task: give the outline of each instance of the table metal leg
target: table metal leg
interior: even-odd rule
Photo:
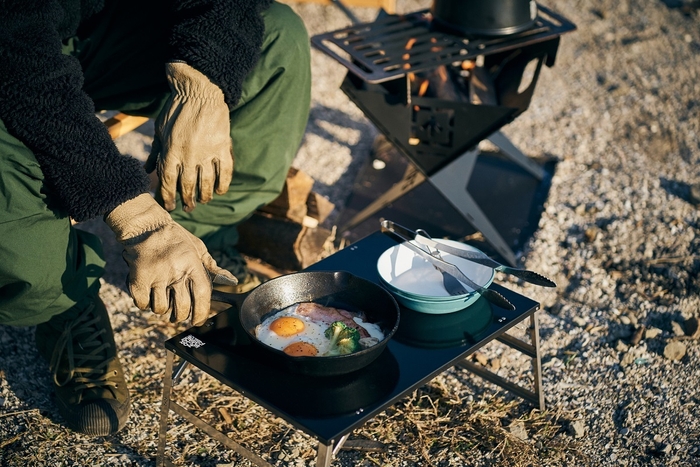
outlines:
[[[539,344],[539,328],[537,318],[537,313],[533,313],[530,317],[530,326],[528,330],[531,342],[528,343],[505,333],[498,337],[497,340],[530,357],[531,359],[534,382],[532,391],[505,379],[480,365],[473,363],[465,359],[457,363],[457,366],[464,368],[488,381],[501,387],[536,405],[541,410],[545,410],[545,399],[542,385],[541,368],[541,360]]]
[[[156,463],[156,467],[163,467],[166,461],[165,456],[165,448],[167,432],[167,425],[170,409],[170,398],[172,386],[172,374],[174,354],[171,352],[166,350],[166,364],[160,417],[159,436]]]
[[[159,431],[159,436],[156,460],[156,467],[167,467],[173,464],[165,457],[165,449],[169,414],[171,410],[185,419],[199,429],[205,432],[212,438],[249,460],[255,465],[261,467],[272,467],[269,463],[251,451],[247,449],[185,409],[185,408],[171,400],[173,382],[179,378],[189,362],[182,360],[173,373],[174,353],[166,350],[166,364]],[[327,467],[328,463],[322,466]]]
[[[332,445],[327,445],[319,441],[317,448],[317,454],[316,467],[328,467],[333,457],[333,452]]]
[[[542,371],[540,347],[539,326],[537,317],[537,313],[533,313],[530,318],[530,327],[529,329],[531,342],[535,349],[535,355],[532,359],[535,393],[538,399],[537,403],[541,411],[545,409],[545,399],[542,382]]]
[[[340,438],[337,442],[332,441],[328,444],[323,443],[319,441],[317,448],[317,456],[316,467],[328,467],[333,458],[337,455],[338,452],[343,446],[351,434],[349,433]]]

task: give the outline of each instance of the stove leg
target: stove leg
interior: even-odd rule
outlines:
[[[496,146],[507,156],[514,162],[518,164],[532,175],[539,180],[543,179],[545,175],[544,169],[524,154],[500,131],[496,131],[486,138]]]
[[[344,225],[337,230],[340,232],[344,232],[353,228],[361,223],[389,204],[393,202],[406,193],[425,181],[425,177],[413,164],[409,164],[402,179],[394,185],[382,195],[358,213]]]
[[[479,150],[471,150],[466,152],[428,178],[430,182],[443,195],[445,199],[473,225],[510,265],[516,266],[516,259],[515,255],[507,243],[488,218],[464,186],[471,177],[476,160],[479,154]]]

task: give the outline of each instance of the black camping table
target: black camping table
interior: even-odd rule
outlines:
[[[187,330],[164,342],[167,353],[157,457],[157,466],[172,465],[165,455],[166,438],[170,411],[175,412],[213,438],[259,466],[272,466],[267,461],[208,424],[171,399],[172,386],[187,365],[191,364],[258,404],[318,441],[316,466],[327,467],[353,431],[453,365],[464,368],[544,409],[537,317],[538,303],[495,283],[490,286],[507,298],[516,307],[513,311],[501,309],[482,298],[464,310],[442,315],[431,315],[402,308],[399,328],[381,355],[368,366],[351,374],[329,377],[311,377],[291,373],[280,367],[252,344],[239,323],[236,305],[209,319],[204,326]],[[380,254],[398,242],[389,234],[376,232],[313,265],[305,270],[344,270],[380,284],[376,264]],[[492,340],[497,340],[531,357],[534,381],[532,390],[502,378],[484,367],[466,358]],[[529,343],[506,333],[511,328],[529,318]]]

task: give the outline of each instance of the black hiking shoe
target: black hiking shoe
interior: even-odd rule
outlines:
[[[59,411],[72,430],[91,436],[104,436],[113,434],[123,428],[130,414],[130,398],[123,371],[116,354],[116,347],[108,314],[100,298],[95,298],[85,309],[76,311],[72,309],[37,326],[35,336],[39,353],[49,362]]]
[[[214,287],[218,290],[231,293],[244,293],[249,291],[261,284],[260,279],[248,269],[245,259],[241,255],[235,247],[229,247],[224,250],[214,250],[209,252],[216,262],[218,266],[231,272],[238,280],[238,284],[234,286],[215,285]]]

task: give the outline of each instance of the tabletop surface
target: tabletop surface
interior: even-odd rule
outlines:
[[[537,311],[539,303],[493,283],[490,288],[498,291],[516,306],[514,311],[498,308],[482,298],[464,310],[442,315],[429,315],[401,307],[399,329],[378,358],[365,368],[346,375],[317,377],[295,374],[283,368],[252,343],[240,324],[237,307],[233,306],[213,317],[202,327],[189,329],[166,341],[166,348],[313,437],[326,444],[347,434],[479,348]],[[376,232],[306,269],[310,271],[346,271],[380,284],[376,263],[381,253],[398,242],[388,234]]]

